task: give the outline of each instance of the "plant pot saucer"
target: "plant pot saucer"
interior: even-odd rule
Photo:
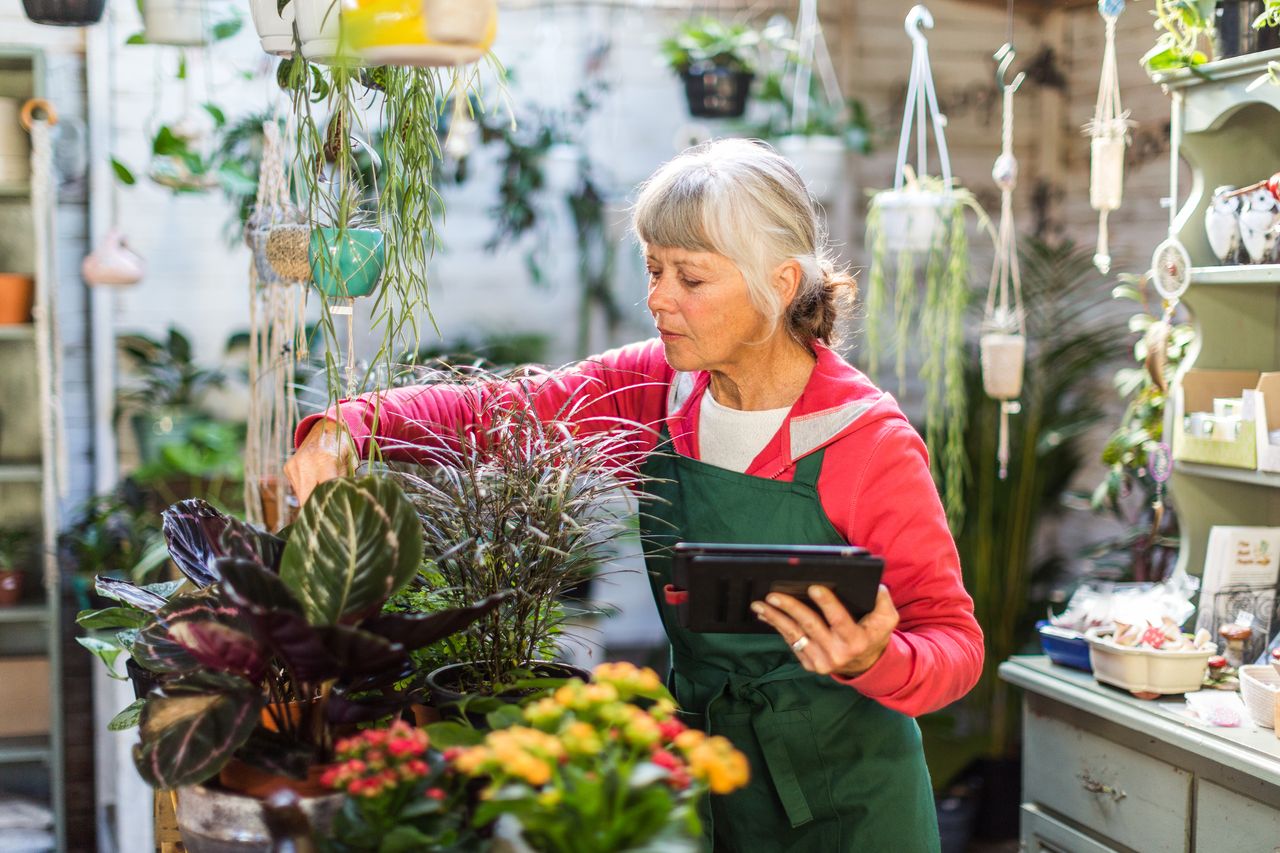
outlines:
[[[402,45],[383,45],[361,48],[361,56],[372,65],[405,65],[429,67],[451,67],[474,63],[484,56],[485,50],[479,46],[438,44],[406,44]]]

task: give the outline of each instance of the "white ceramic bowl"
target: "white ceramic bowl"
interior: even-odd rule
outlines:
[[[1271,665],[1245,665],[1238,669],[1242,699],[1255,723],[1266,728],[1274,728],[1275,706],[1280,688],[1280,673]]]
[[[1097,629],[1090,629],[1085,635],[1090,647],[1090,658],[1096,680],[1137,693],[1178,694],[1197,691],[1201,688],[1209,659],[1214,654],[1213,650],[1168,651],[1120,646],[1098,635]]]

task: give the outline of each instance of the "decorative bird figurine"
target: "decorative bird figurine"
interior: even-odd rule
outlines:
[[[1252,191],[1244,197],[1244,202],[1239,216],[1241,240],[1251,262],[1256,263],[1264,263],[1269,259],[1277,238],[1275,227],[1280,219],[1280,201],[1266,187]]]
[[[1224,186],[1216,189],[1212,199],[1204,214],[1205,231],[1213,254],[1224,264],[1232,264],[1239,263],[1238,254],[1241,242],[1240,231],[1240,215],[1241,197],[1229,195],[1237,189],[1232,186]]]

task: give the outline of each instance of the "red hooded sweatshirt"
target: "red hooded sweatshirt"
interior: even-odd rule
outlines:
[[[817,489],[825,512],[846,541],[885,558],[884,582],[900,615],[900,623],[879,661],[854,678],[832,677],[891,709],[913,716],[934,711],[964,696],[975,684],[983,668],[983,638],[962,580],[958,556],[930,470],[925,445],[892,398],[829,348],[815,342],[816,366],[780,429],[744,473],[789,482],[797,459],[825,447],[826,451]],[[657,428],[664,420],[678,453],[697,459],[700,404],[709,384],[708,372],[678,373],[667,364],[660,340],[652,339],[610,351],[568,368],[509,383],[414,386],[341,402],[334,412],[308,417],[299,424],[294,440],[300,444],[318,418],[342,416],[362,456],[375,432],[380,451],[388,457],[430,461],[431,451],[462,430],[483,430],[493,407],[530,401],[540,417],[570,420],[580,430],[609,429],[621,420]],[[656,445],[656,431],[637,438],[636,452],[642,456]]]

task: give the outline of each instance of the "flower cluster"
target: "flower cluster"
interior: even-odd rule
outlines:
[[[340,741],[334,746],[338,761],[322,775],[321,780],[326,787],[343,792],[352,797],[360,796],[370,798],[390,793],[402,785],[414,785],[427,778],[432,771],[426,759],[430,743],[426,731],[414,728],[399,720],[388,729],[372,729]]]

